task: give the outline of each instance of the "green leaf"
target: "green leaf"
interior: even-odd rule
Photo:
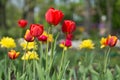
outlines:
[[[52,80],[57,80],[57,76],[55,72],[54,72],[52,76]]]
[[[26,74],[27,73],[23,73],[22,76],[18,76],[17,74],[17,80],[25,80]]]
[[[115,78],[116,80],[120,80],[120,67],[117,65],[116,64],[115,71],[116,73]]]
[[[104,80],[113,80],[113,76],[110,70],[108,68],[105,76],[106,79]]]
[[[44,76],[45,72],[43,67],[41,67],[36,61],[36,65],[38,77],[40,80],[45,80]]]

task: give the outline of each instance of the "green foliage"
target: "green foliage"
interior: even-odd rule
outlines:
[[[112,16],[113,28],[114,29],[116,30],[120,28],[119,25],[120,27],[120,21],[119,23],[120,19],[119,21],[120,14],[119,16],[120,12],[120,10],[118,9],[120,6],[120,0],[117,0],[113,7],[113,15]]]

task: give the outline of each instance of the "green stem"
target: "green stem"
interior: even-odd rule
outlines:
[[[8,66],[10,65],[6,65],[9,63],[8,57],[9,56],[5,55],[5,70],[4,79],[6,80],[10,77],[9,76],[8,72],[9,74],[8,69],[9,69]],[[7,54],[9,50],[7,49],[5,49],[5,51]],[[7,77],[6,75],[7,73]]]
[[[5,76],[7,73],[7,56],[5,54],[5,72],[4,76],[5,80],[8,80],[6,79],[10,76]],[[9,74],[8,73],[8,75],[9,75]]]
[[[49,68],[48,73],[50,73],[50,70],[52,66],[55,56],[55,53],[54,53],[56,46],[56,42],[59,35],[59,32],[55,38],[54,42],[52,43],[51,44],[51,49],[52,47],[51,51],[50,60],[50,64]]]
[[[42,41],[41,43],[40,41],[40,58],[41,56],[40,61],[41,66],[43,66],[42,59],[46,58],[45,57],[43,53]]]
[[[61,62],[59,70],[59,73],[58,80],[60,80],[61,74],[62,71],[63,73],[62,69],[62,65],[63,67],[64,62],[65,50],[63,49],[62,55]]]
[[[33,60],[33,80],[37,80],[35,78],[36,74],[34,73],[36,73],[35,66],[35,60]]]
[[[88,56],[86,51],[85,54],[85,63],[84,67],[87,67],[88,65]]]
[[[8,80],[11,80],[11,74],[13,70],[12,71],[13,65],[13,60],[9,59],[10,62],[8,63],[10,63],[8,69],[8,77],[9,75]]]
[[[43,55],[43,51],[42,42],[40,42],[40,51],[41,57]]]
[[[104,73],[106,73],[107,69],[109,56],[111,48],[108,48],[107,53],[106,51],[105,55],[104,68]]]
[[[83,64],[85,70],[88,66],[88,55],[86,50],[84,53],[84,59]],[[82,80],[86,80],[86,72],[83,72],[82,76]]]
[[[46,70],[45,69],[46,74],[50,74],[48,72],[48,66],[49,68],[48,61],[48,57],[49,47],[49,43],[47,39],[46,53],[45,55],[46,63],[45,67],[46,66],[45,68]],[[49,27],[47,33],[48,35],[50,33],[51,27]],[[47,77],[46,75],[46,80],[47,80],[48,75]]]
[[[47,73],[47,69],[48,65],[47,67],[48,62],[47,64],[48,58],[48,54],[49,42],[47,40],[47,44],[46,53],[45,58],[46,56],[46,71]]]
[[[26,60],[24,60],[23,65],[23,74],[26,68]],[[25,56],[27,52],[28,43],[27,41],[26,48],[24,53],[24,57]]]

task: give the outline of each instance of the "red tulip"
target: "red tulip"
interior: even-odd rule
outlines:
[[[62,27],[63,34],[64,33],[65,33],[69,34],[73,32],[74,30],[75,32],[76,26],[75,22],[74,22],[70,20],[64,20]]]
[[[27,20],[22,19],[18,21],[18,25],[22,28],[26,27],[27,23],[28,23]]]
[[[72,44],[71,40],[66,39],[68,40],[65,41],[65,46],[68,47],[72,46]]]
[[[36,38],[40,41],[44,41],[43,42],[47,41],[47,37],[48,38],[46,35],[42,35]]]
[[[30,30],[27,30],[25,34],[24,39],[28,42],[33,42],[34,41],[34,37],[31,35]]]
[[[55,10],[54,8],[50,8],[46,13],[45,16],[46,20],[48,23],[56,26],[62,19],[64,16],[64,14],[59,10]]]
[[[30,26],[30,30],[31,36],[32,34],[35,38],[36,37],[40,36],[43,32],[44,28],[43,30],[43,25],[39,24],[31,24]]]
[[[64,45],[66,47],[71,47],[72,45],[72,44],[71,40],[67,40],[69,39],[66,40],[61,42],[60,44]]]
[[[12,50],[8,52],[8,57],[11,59],[15,59],[19,56],[19,52],[14,51],[16,50]]]

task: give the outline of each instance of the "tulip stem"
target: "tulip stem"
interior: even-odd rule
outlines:
[[[24,59],[23,66],[23,74],[26,68],[26,61]],[[27,42],[24,54],[25,58],[26,56],[28,44],[28,42]]]
[[[35,60],[33,60],[33,80],[35,80],[35,72],[36,74],[35,65]]]
[[[105,58],[104,65],[104,73],[106,73],[107,69],[109,56],[111,48],[108,48],[108,49],[105,54]]]
[[[49,73],[53,63],[55,57],[55,53],[54,50],[55,52],[56,42],[58,38],[59,34],[58,32],[57,37],[56,35],[54,42],[53,40],[53,45],[51,42],[51,47],[52,49],[50,55],[50,64],[48,72]]]
[[[5,70],[4,79],[7,80],[9,77],[7,64],[9,63],[8,60],[9,62],[7,55],[5,55]],[[6,49],[5,51],[7,54],[8,50],[8,49]],[[7,77],[6,75],[7,73]]]
[[[62,73],[61,75],[62,71],[62,67],[64,63],[65,50],[63,49],[61,61],[60,65],[59,72],[58,80],[60,80]]]
[[[7,73],[7,56],[5,54],[5,72],[4,77]],[[6,76],[5,78],[6,80],[8,76]]]
[[[41,56],[40,60],[41,66],[43,66],[43,62],[42,61],[45,57],[43,53],[43,49],[42,42],[40,42],[40,56]]]
[[[45,57],[46,59],[46,63],[45,70],[46,68],[46,73],[49,74],[48,71],[48,66],[49,68],[48,61],[48,57],[49,47],[49,43],[47,39],[46,53]],[[49,26],[47,33],[48,35],[50,32],[51,26],[50,28]],[[47,80],[47,76],[46,75],[46,80]]]

